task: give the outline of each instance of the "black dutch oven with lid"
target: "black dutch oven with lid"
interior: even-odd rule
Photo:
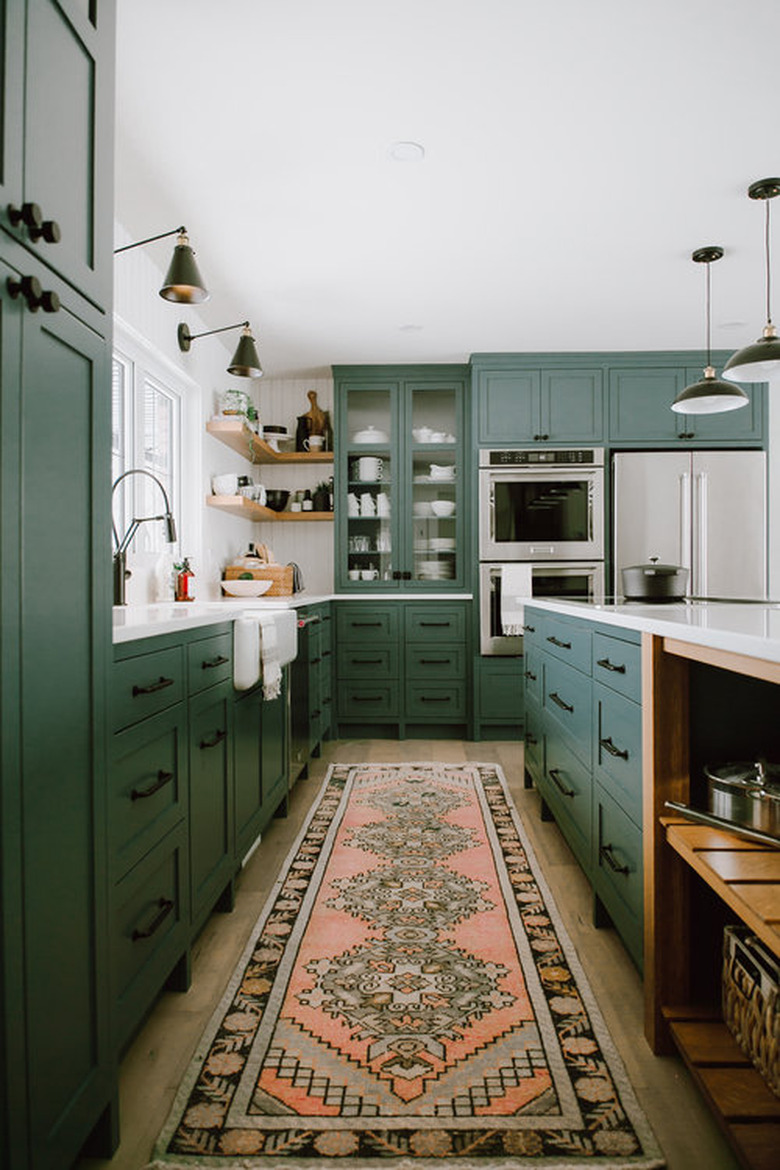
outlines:
[[[623,594],[627,600],[644,601],[676,601],[683,600],[685,596],[688,576],[688,570],[679,566],[658,563],[658,557],[651,557],[647,563],[628,567],[621,569],[621,575]]]

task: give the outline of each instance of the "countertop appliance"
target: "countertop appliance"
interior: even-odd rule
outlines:
[[[620,569],[656,558],[662,561],[689,569],[689,594],[694,597],[743,598],[764,599],[767,595],[767,516],[766,457],[763,451],[701,451],[621,452],[612,456],[613,486],[613,578],[615,593],[621,592]]]
[[[480,561],[602,560],[603,554],[604,448],[562,449],[507,449],[484,449],[479,454],[479,505]]]

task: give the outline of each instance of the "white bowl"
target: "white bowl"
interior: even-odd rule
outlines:
[[[440,517],[451,517],[455,511],[455,505],[454,501],[444,500],[433,500],[431,503],[431,508],[435,516]]]
[[[223,591],[231,596],[243,597],[252,596],[259,596],[267,592],[273,584],[272,580],[247,579],[240,579],[224,580],[221,582]]]
[[[413,504],[413,515],[418,518],[429,517],[431,514],[431,505],[430,501],[418,501]]]

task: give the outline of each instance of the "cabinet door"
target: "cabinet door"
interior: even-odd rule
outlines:
[[[233,875],[232,788],[230,737],[231,698],[228,687],[221,685],[198,696],[190,702],[190,851],[191,909],[193,925],[197,926],[209,912]]]
[[[400,388],[397,381],[354,378],[340,381],[338,494],[339,504],[336,515],[336,578],[341,588],[385,591],[399,588],[402,555],[399,544],[402,502],[402,471],[398,456],[400,436],[399,405]]]
[[[404,533],[405,537],[404,564],[411,569],[411,579],[414,588],[441,590],[459,585],[464,575],[464,549],[466,485],[464,481],[463,439],[464,421],[464,381],[437,382],[432,379],[404,382],[403,432],[408,454],[405,462],[409,486],[405,496]]]
[[[0,981],[21,995],[14,1008],[24,1017],[24,1032],[14,1024],[2,1043],[22,1047],[13,1051],[13,1080],[26,1084],[27,1104],[8,1122],[12,1129],[23,1124],[26,1111],[31,1149],[27,1165],[41,1167],[72,1159],[110,1096],[107,1039],[105,780],[102,770],[106,752],[105,667],[108,651],[110,599],[107,564],[110,374],[106,342],[69,312],[34,315],[5,296],[6,267],[0,263],[2,315],[2,597],[3,619],[2,691],[4,904],[13,911],[16,947],[2,958],[11,965]]]
[[[261,763],[261,730],[262,686],[240,695],[234,702],[233,717],[233,734],[234,756],[233,763],[234,793],[235,856],[239,862],[247,853],[260,829],[259,825],[263,801]]]
[[[32,239],[25,223],[13,227],[5,208],[2,222],[16,237],[99,307],[111,304],[111,225],[113,197],[113,83],[114,5],[109,2],[87,6],[82,0],[27,0],[24,53],[26,72],[19,90],[11,94],[14,124],[22,126],[18,104],[23,93],[24,142],[15,134],[10,147],[24,152],[9,164],[7,200],[18,208],[25,202],[39,205],[44,221],[56,221],[62,234],[58,242]],[[21,1],[2,7],[21,10]],[[15,17],[12,35],[18,40]]]
[[[538,440],[542,430],[540,411],[540,376],[538,371],[498,370],[477,370],[478,426],[478,440],[480,444],[504,446]]]
[[[6,208],[8,203],[19,203],[22,187],[24,55],[24,3],[6,1],[0,5],[0,99],[0,202],[2,209],[0,220],[4,226],[8,226]]]
[[[670,368],[645,368],[641,369],[614,369],[610,371],[609,438],[612,443],[641,443],[665,441],[678,442],[687,431],[685,417],[672,411],[671,405],[686,383],[686,370]]]
[[[604,437],[604,408],[601,370],[551,370],[542,370],[541,379],[541,430],[543,441],[558,442],[601,442]]]
[[[287,715],[289,676],[285,668],[281,695],[275,699],[263,702],[261,707],[262,727],[261,750],[261,768],[263,795],[264,821],[272,815],[286,798],[288,787],[287,760]]]

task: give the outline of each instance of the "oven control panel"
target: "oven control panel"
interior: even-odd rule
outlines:
[[[604,449],[546,449],[535,448],[527,449],[481,450],[480,455],[480,467],[493,467],[531,465],[558,466],[586,465],[599,466],[604,464]]]

